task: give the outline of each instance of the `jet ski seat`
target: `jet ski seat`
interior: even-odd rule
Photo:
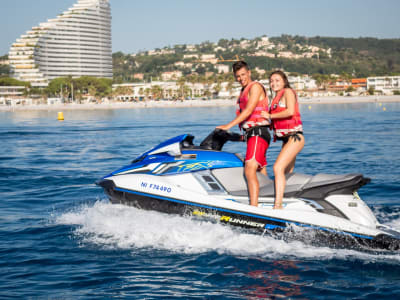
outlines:
[[[286,177],[285,197],[301,197],[318,200],[323,199],[330,194],[346,194],[351,193],[358,188],[370,181],[370,178],[365,178],[360,174],[351,174],[337,175],[325,174],[309,175],[298,173],[290,173]],[[215,169],[211,171],[214,176],[221,184],[229,194],[236,196],[248,196],[247,184],[243,167],[230,168]],[[259,197],[274,197],[275,194],[274,181],[261,173],[257,173],[260,186]],[[258,201],[262,202],[262,198]]]
[[[242,196],[248,196],[247,187],[247,182],[244,173],[244,167],[236,167],[234,168],[228,168],[214,169],[211,171],[215,178],[220,182],[227,192],[233,195]],[[260,173],[257,173],[258,181],[259,179],[260,189],[263,187],[267,187],[271,186],[273,189],[273,181],[269,177],[264,175]]]
[[[212,173],[216,178],[223,186],[228,193],[232,195],[239,196],[248,196],[247,182],[244,173],[244,167],[235,167],[237,168],[216,169],[212,170]],[[299,191],[301,191],[302,187],[311,181],[312,176],[303,174],[291,173],[287,178],[287,184],[285,189],[285,193],[289,193]],[[259,197],[274,197],[274,181],[267,176],[257,172],[258,181],[259,180],[260,190]]]

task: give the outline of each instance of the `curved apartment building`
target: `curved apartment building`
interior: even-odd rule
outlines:
[[[31,82],[32,86],[40,87],[47,86],[49,81],[55,78],[70,76],[75,77],[88,76],[112,78],[111,12],[109,0],[78,0],[77,3],[54,19],[50,19],[46,22],[34,27],[19,38],[11,46],[9,56],[12,77],[19,80]]]

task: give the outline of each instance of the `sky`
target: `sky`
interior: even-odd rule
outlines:
[[[113,52],[135,53],[144,50],[148,50],[181,44],[198,44],[205,41],[216,42],[221,38],[228,39],[254,38],[265,35],[273,37],[283,34],[306,36],[355,37],[400,38],[400,0],[394,0],[254,0],[140,0],[110,0],[112,15],[112,34]],[[56,16],[71,7],[78,0],[0,0],[0,56],[8,53],[10,46],[19,36],[38,24]]]

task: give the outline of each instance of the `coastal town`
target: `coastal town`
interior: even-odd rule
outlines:
[[[397,99],[400,94],[400,77],[396,71],[396,61],[389,57],[386,62],[378,64],[379,57],[357,55],[348,49],[335,46],[336,39],[309,38],[288,36],[274,37],[263,36],[252,39],[221,39],[217,42],[205,42],[198,44],[177,45],[129,54],[119,52],[111,53],[111,33],[109,20],[102,18],[98,20],[101,31],[97,32],[91,27],[86,28],[91,32],[87,40],[92,46],[82,52],[78,40],[79,32],[74,25],[85,26],[85,13],[76,5],[53,19],[34,27],[18,38],[11,46],[8,54],[0,57],[0,105],[4,110],[8,107],[71,104],[148,103],[156,101],[203,101],[229,100],[236,99],[240,92],[241,87],[233,78],[231,67],[236,60],[247,60],[252,68],[252,77],[269,89],[268,75],[273,71],[279,69],[287,73],[290,84],[297,92],[301,99],[336,99],[340,97],[372,98],[392,96],[390,99]],[[364,40],[354,39],[349,41],[355,48]],[[96,35],[99,39],[98,44],[91,42]],[[380,52],[378,48],[373,51],[366,50],[362,53]],[[65,54],[65,47],[69,47],[74,50]],[[62,27],[67,19],[70,29]],[[365,67],[367,61],[372,61],[371,66]],[[105,10],[107,16],[111,13]]]

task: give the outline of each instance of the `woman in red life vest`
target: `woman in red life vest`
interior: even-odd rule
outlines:
[[[236,118],[227,124],[216,127],[223,130],[228,130],[236,125],[245,131],[245,138],[247,142],[247,147],[244,172],[247,182],[250,200],[250,204],[258,207],[259,184],[256,171],[260,171],[262,174],[267,175],[266,168],[267,163],[266,158],[266,153],[269,146],[270,136],[268,129],[270,123],[261,114],[262,111],[268,111],[268,100],[266,92],[263,85],[251,79],[251,73],[247,64],[243,61],[238,61],[233,66],[233,70],[235,78],[242,85],[242,90],[238,99],[238,105],[236,113]]]
[[[302,122],[300,116],[298,101],[295,91],[291,89],[286,75],[281,71],[274,71],[269,78],[271,90],[275,93],[275,97],[272,101],[269,113],[265,112],[260,113],[268,120],[271,120],[274,132],[274,139],[282,140],[282,148],[277,158],[273,168],[275,177],[275,196],[274,209],[282,209],[282,203],[286,182],[286,174],[293,172],[294,167],[297,154],[303,149],[305,141],[303,134]]]

